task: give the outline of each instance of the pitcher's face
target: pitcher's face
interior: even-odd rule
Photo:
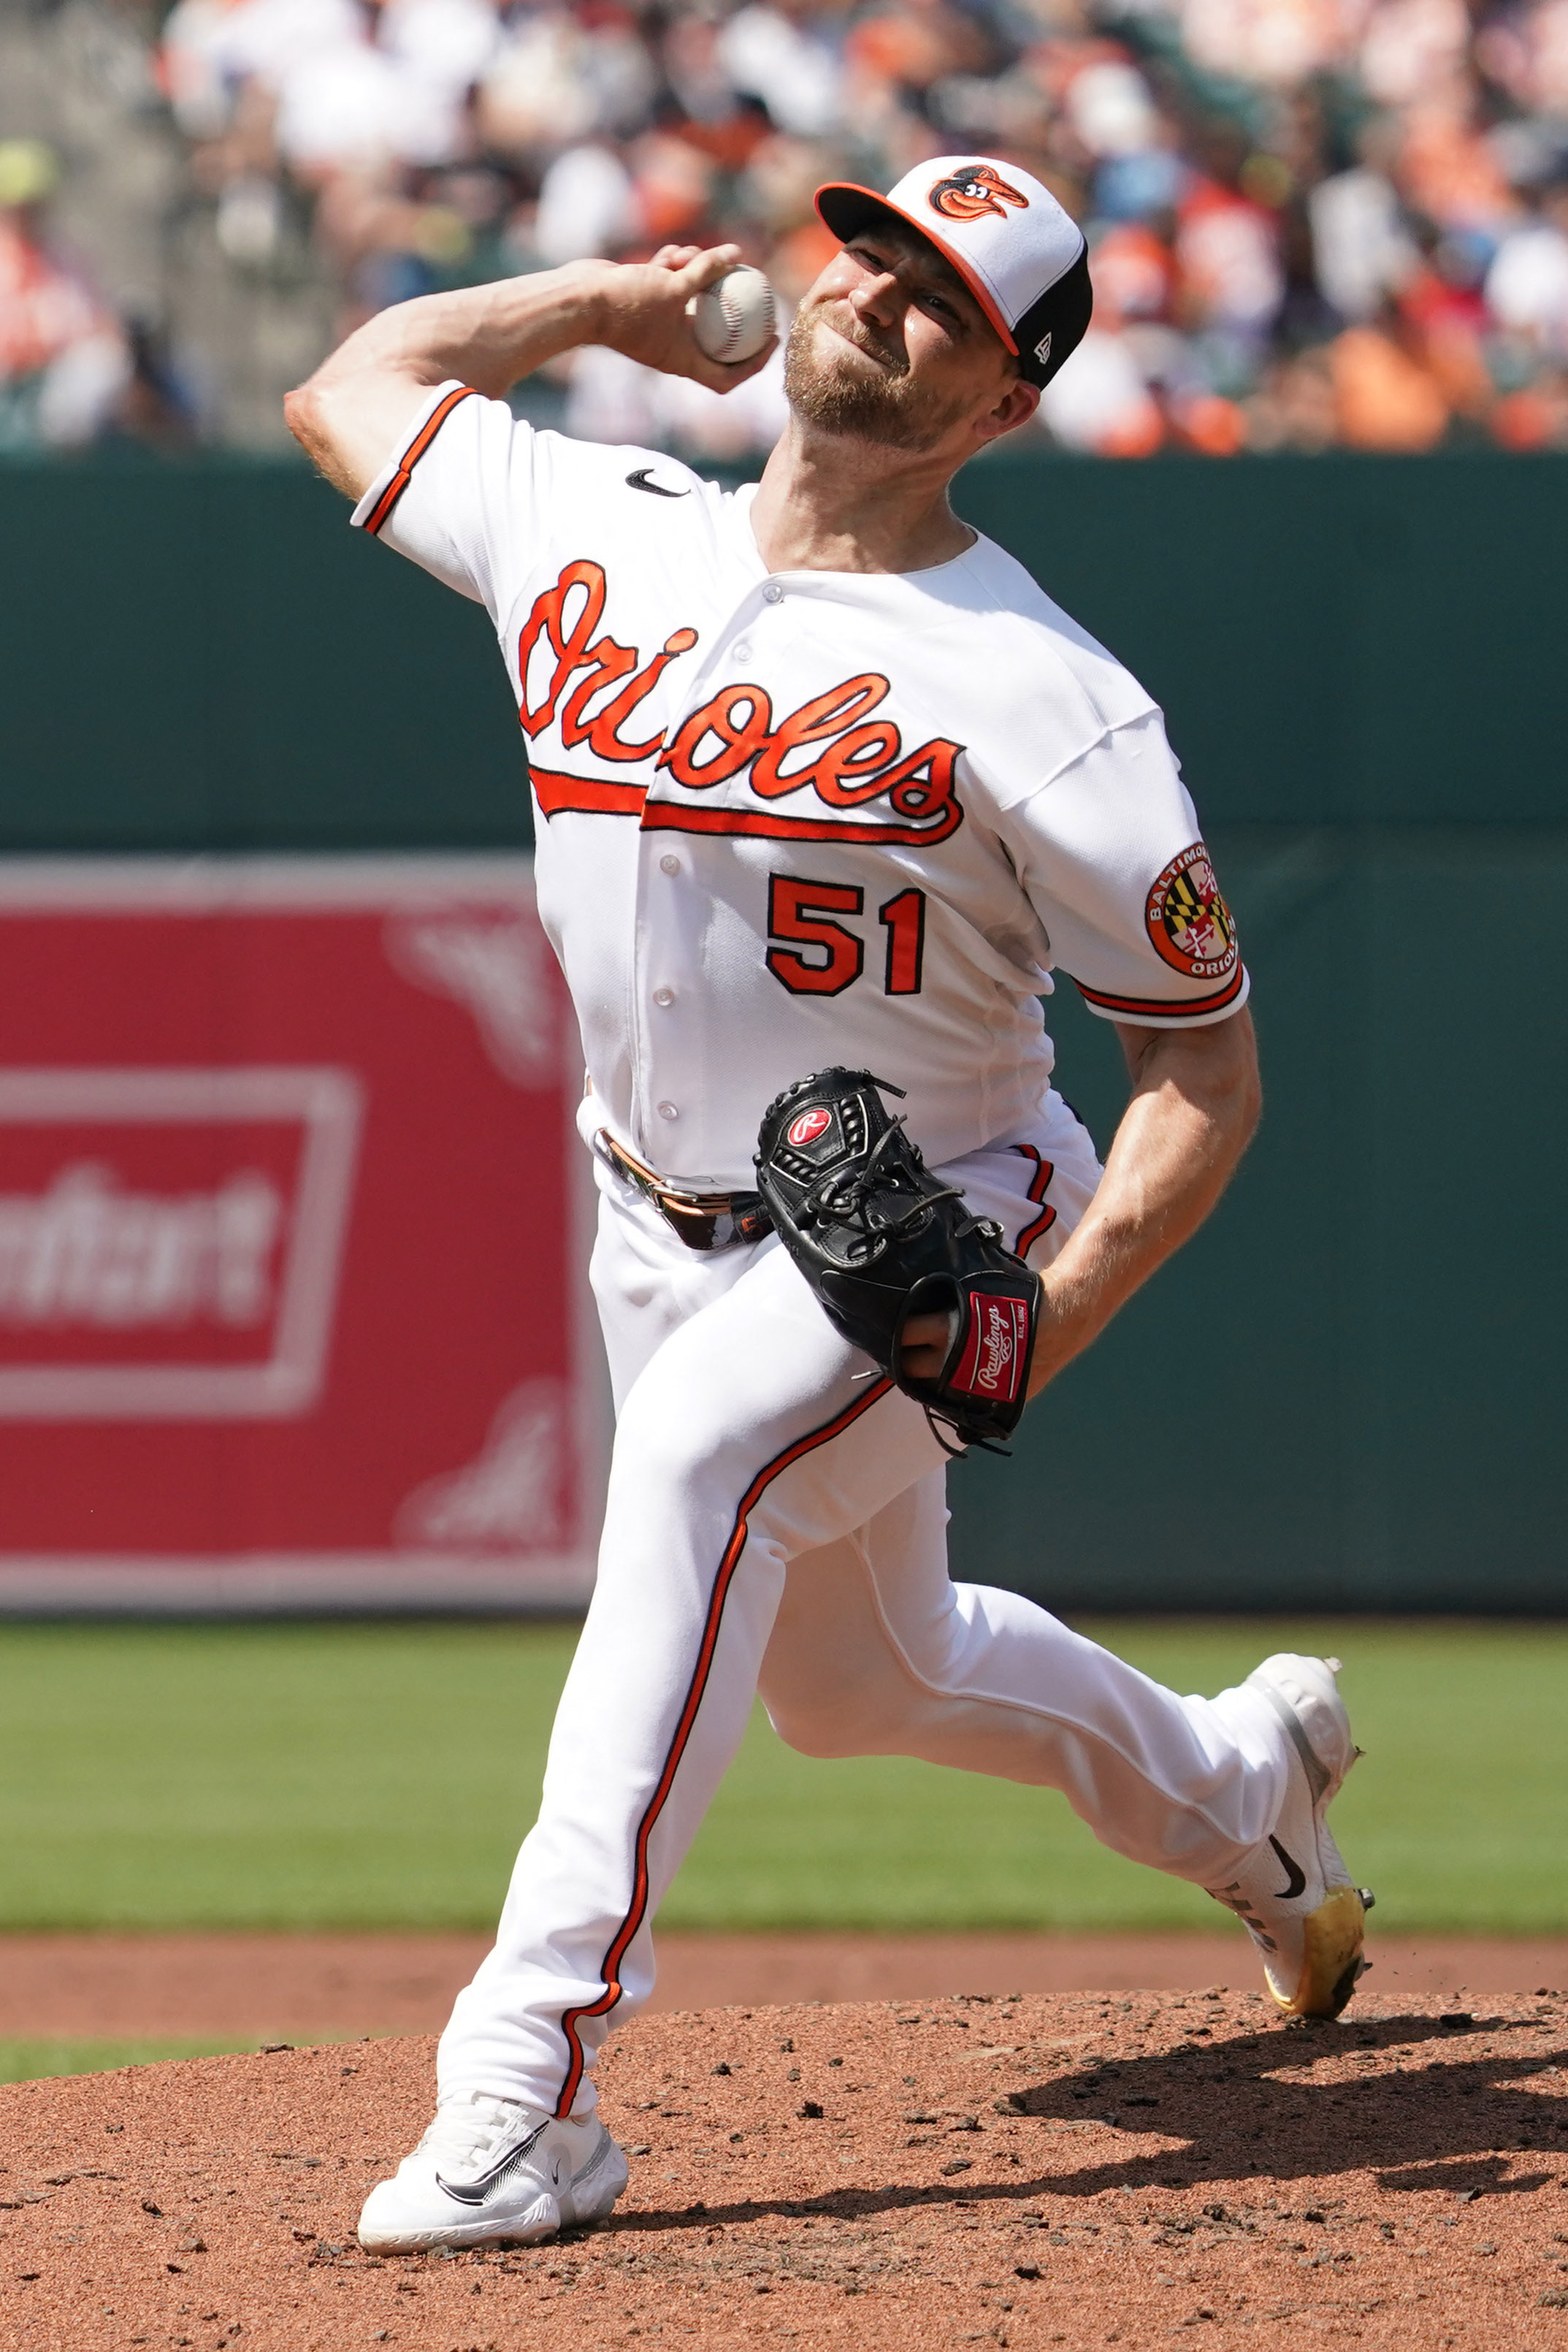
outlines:
[[[786,346],[785,391],[791,406],[803,421],[821,428],[915,453],[933,449],[961,425],[988,415],[1021,386],[1017,363],[956,271],[918,232],[880,223],[861,232],[831,260],[800,301]]]

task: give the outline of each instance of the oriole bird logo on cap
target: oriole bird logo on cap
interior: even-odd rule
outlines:
[[[1027,209],[1029,198],[1003,179],[989,164],[977,163],[935,184],[927,194],[932,208],[950,219],[967,221],[988,214],[1002,217],[1004,204]]]

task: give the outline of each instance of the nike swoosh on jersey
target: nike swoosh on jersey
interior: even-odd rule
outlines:
[[[631,472],[624,478],[628,486],[660,498],[675,499],[690,495],[689,490],[670,489],[655,483],[648,478],[651,468],[644,467]]]
[[[472,2183],[454,2184],[436,2171],[436,2183],[447,2196],[465,2205],[477,2206],[483,2203],[490,2192],[527,2157],[540,2137],[545,2127],[542,2124],[501,2157],[489,2171]]]
[[[1287,1874],[1287,1884],[1284,1888],[1276,1891],[1276,1899],[1289,1900],[1296,1898],[1304,1891],[1306,1884],[1305,1874],[1275,1837],[1270,1835],[1269,1842]]]

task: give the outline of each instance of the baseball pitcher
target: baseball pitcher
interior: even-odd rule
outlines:
[[[513,418],[507,387],[556,355],[594,342],[719,389],[746,378],[697,349],[687,309],[739,256],[667,247],[645,265],[590,262],[397,306],[361,328],[289,403],[290,425],[367,530],[488,611],[516,696],[536,797],[538,903],[577,1006],[589,1078],[580,1119],[601,1195],[592,1271],[618,1420],[596,1589],[553,1730],[540,1813],[519,1853],[496,1940],[441,2040],[435,2120],[360,2221],[368,2249],[534,2241],[610,2212],[628,2166],[595,2112],[595,2055],[653,1984],[653,1919],[760,1695],[779,1735],[811,1756],[900,1753],[1057,1790],[1113,1850],[1207,1888],[1248,1926],[1283,2010],[1335,2014],[1362,1969],[1363,1910],[1324,1820],[1355,1751],[1330,1661],[1276,1655],[1217,1699],[1176,1696],[1018,1596],[947,1579],[943,1474],[956,1446],[1004,1443],[1019,1413],[1211,1211],[1248,1141],[1260,1104],[1246,967],[1157,709],[1137,681],[947,503],[960,466],[1026,421],[1089,322],[1085,241],[1043,185],[1010,163],[949,157],[919,164],[885,196],[834,184],[816,202],[841,247],[803,299],[787,340],[788,426],[758,484],[730,494],[655,451],[580,445]],[[1041,1001],[1057,973],[1119,1032],[1132,1090],[1105,1162],[1053,1085]]]

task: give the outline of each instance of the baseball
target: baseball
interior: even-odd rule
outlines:
[[[697,345],[711,360],[733,365],[752,357],[767,344],[775,332],[776,305],[772,288],[763,272],[745,264],[730,270],[708,289],[695,296],[687,307]]]

